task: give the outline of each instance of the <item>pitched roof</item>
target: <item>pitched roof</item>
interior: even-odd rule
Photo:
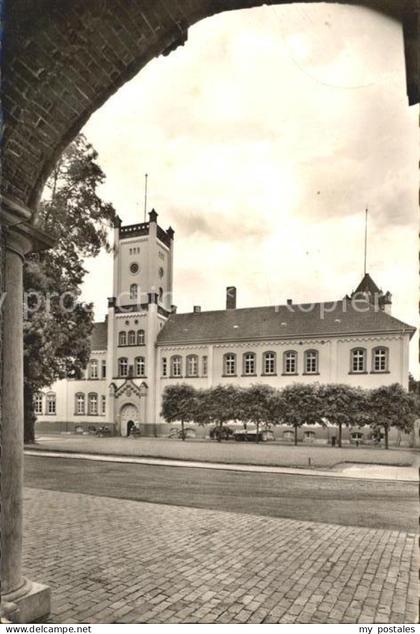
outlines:
[[[287,338],[309,336],[322,336],[348,334],[399,332],[406,331],[414,333],[415,329],[365,301],[359,300],[355,302],[342,300],[337,302],[309,304],[299,304],[236,309],[171,315],[163,329],[159,333],[157,341],[159,345],[174,343],[205,343],[227,341],[254,340],[273,338]]]
[[[107,350],[107,321],[103,322],[96,322],[94,325],[91,336],[91,350]]]
[[[373,295],[378,294],[378,295],[382,292],[373,280],[368,273],[366,273],[356,289],[354,293],[369,293]]]

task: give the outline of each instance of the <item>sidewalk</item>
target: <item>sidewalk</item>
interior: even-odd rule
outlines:
[[[307,469],[226,463],[207,462],[152,458],[145,458],[134,456],[116,456],[93,453],[80,453],[76,452],[47,450],[39,448],[25,449],[25,455],[40,456],[52,458],[69,458],[105,462],[180,467],[263,473],[289,474],[307,476],[346,478],[354,478],[368,480],[381,480],[407,482],[417,482],[419,473],[417,467],[400,467],[373,465],[359,465],[345,464],[337,466],[329,471],[316,469]]]
[[[417,618],[417,541],[415,535],[402,532],[291,520],[155,504],[28,488],[25,492],[24,575],[50,585],[52,593],[52,612],[48,622],[63,623],[415,623]]]

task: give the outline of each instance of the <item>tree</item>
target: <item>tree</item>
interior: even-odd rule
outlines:
[[[162,398],[162,407],[161,414],[168,423],[181,421],[181,437],[184,442],[185,439],[185,430],[184,426],[185,422],[194,421],[197,409],[197,391],[193,386],[183,383],[167,386],[164,391]]]
[[[256,439],[259,443],[259,430],[261,424],[267,424],[273,420],[273,398],[276,390],[270,386],[261,384],[255,384],[250,387],[243,390],[240,405],[239,416],[244,423],[252,423],[256,425]]]
[[[384,386],[371,390],[369,394],[368,401],[369,409],[373,426],[384,430],[385,444],[385,448],[389,449],[389,430],[392,427],[408,432],[412,430],[414,422],[416,418],[417,407],[415,398],[405,390],[398,382],[388,386]]]
[[[322,412],[320,399],[318,393],[318,386],[309,384],[300,384],[296,383],[285,387],[282,391],[282,396],[284,404],[284,419],[285,423],[294,426],[294,444],[298,445],[298,428],[304,425],[320,424],[323,425]]]
[[[338,427],[338,446],[342,448],[342,430],[343,426],[349,427],[363,424],[365,422],[366,406],[366,400],[363,390],[344,384],[324,384],[319,387],[318,393],[321,403],[322,417],[328,420],[329,423]]]
[[[240,418],[240,402],[243,395],[243,390],[233,385],[217,385],[219,386],[202,391],[198,402],[197,421],[202,424],[209,423],[215,423],[219,428],[216,436],[219,443],[222,439],[222,428],[225,423],[232,420],[236,420]]]
[[[40,205],[38,222],[55,240],[55,246],[48,251],[29,255],[24,268],[24,379],[25,442],[34,442],[34,423],[36,419],[33,408],[33,399],[36,392],[52,384],[55,380],[67,377],[80,378],[89,358],[90,351],[89,338],[93,325],[92,305],[83,305],[80,301],[80,290],[86,271],[83,265],[84,258],[97,255],[101,248],[111,249],[107,239],[109,226],[116,221],[116,213],[111,204],[103,202],[98,192],[99,187],[105,182],[105,176],[97,162],[97,153],[83,135],[79,135],[64,152],[47,182],[44,198]]]

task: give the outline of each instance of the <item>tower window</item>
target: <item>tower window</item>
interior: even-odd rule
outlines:
[[[388,348],[382,347],[378,347],[373,350],[373,365],[372,363],[373,372],[388,372]]]
[[[143,330],[138,330],[137,333],[137,345],[144,345],[145,343],[145,331]]]
[[[131,284],[130,287],[130,300],[137,300],[138,294],[138,285],[136,284]]]
[[[123,346],[127,345],[127,335],[125,331],[121,331],[119,334],[119,346]]]
[[[137,357],[135,360],[135,368],[136,376],[139,377],[144,377],[145,375],[145,358],[143,357]]]
[[[136,344],[136,336],[135,331],[129,331],[128,334],[128,345],[132,346]]]
[[[171,376],[176,377],[181,377],[182,375],[182,357],[178,355],[171,357]]]
[[[98,360],[94,359],[90,361],[89,366],[89,378],[92,379],[97,379],[98,377]]]
[[[356,348],[351,351],[351,373],[366,373],[366,350],[363,348]]]
[[[236,354],[232,353],[228,353],[224,355],[224,375],[229,376],[235,376],[236,374]]]
[[[295,351],[288,351],[284,353],[284,374],[297,374],[297,352]]]
[[[78,415],[84,415],[85,413],[85,395],[82,393],[77,393],[75,396],[75,414]]]
[[[255,353],[245,353],[243,357],[243,371],[244,375],[255,375],[256,371],[256,358]]]
[[[34,397],[34,413],[37,414],[42,414],[43,412],[43,398],[42,393],[36,393]]]
[[[274,352],[268,351],[270,352],[265,352],[263,356],[263,373],[266,375],[274,375],[276,372],[276,353]]]
[[[90,393],[88,396],[88,414],[91,415],[97,415],[98,413],[98,395],[95,393]]]
[[[319,364],[318,363],[318,352],[314,350],[309,350],[305,352],[305,374],[317,374],[319,370],[318,369]]]
[[[53,415],[57,414],[56,413],[56,394],[54,393],[48,393],[46,397],[46,414]]]
[[[197,377],[198,375],[198,356],[196,355],[189,355],[186,360],[187,374],[188,377]]]
[[[128,359],[124,357],[118,360],[118,375],[121,377],[127,377],[128,375]]]

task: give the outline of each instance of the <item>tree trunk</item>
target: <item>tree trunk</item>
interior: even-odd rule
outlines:
[[[342,424],[340,421],[338,424],[338,447],[342,448]]]
[[[35,425],[36,417],[34,413],[33,398],[33,390],[31,385],[25,382],[24,385],[24,444],[35,444]]]
[[[256,442],[258,443],[260,441],[259,436],[259,424],[257,421],[256,426]]]
[[[185,435],[184,424],[184,420],[181,420],[181,437],[182,441],[185,441]]]
[[[389,449],[389,430],[388,425],[386,425],[384,426],[385,438],[385,449]]]
[[[296,425],[294,428],[294,443],[296,447],[298,444],[298,429]]]
[[[223,423],[221,420],[219,423],[219,428],[217,436],[217,442],[221,442],[222,438],[221,437],[222,435]]]

